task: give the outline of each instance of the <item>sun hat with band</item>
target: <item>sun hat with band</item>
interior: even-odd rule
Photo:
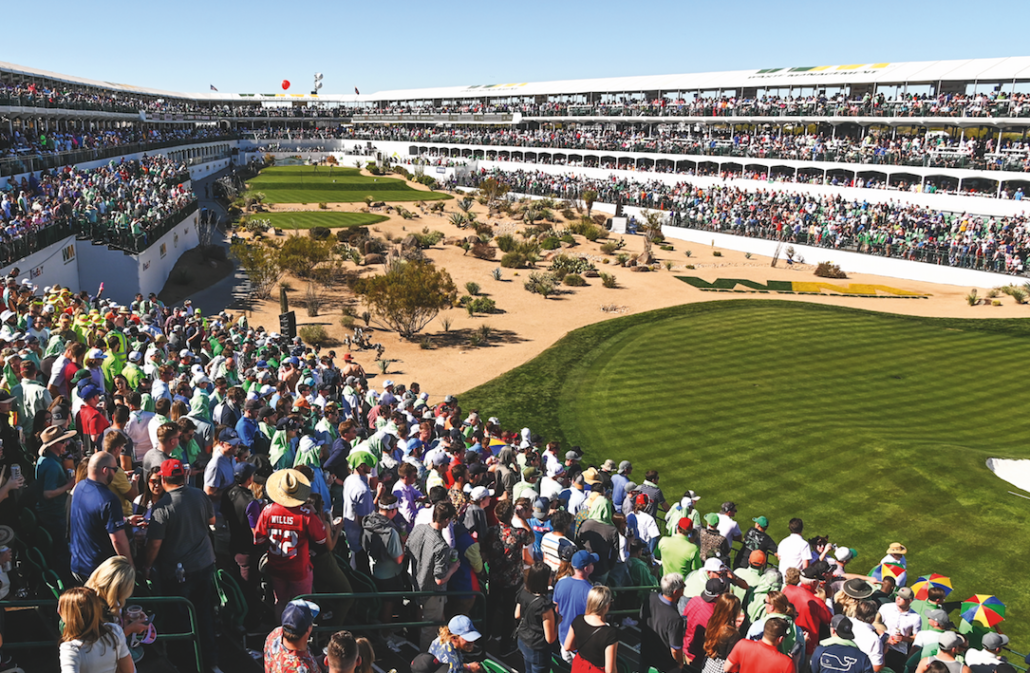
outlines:
[[[298,507],[305,503],[311,492],[310,481],[300,472],[293,469],[284,469],[273,473],[267,480],[265,487],[266,492],[272,501],[284,507]]]
[[[40,449],[40,455],[51,446],[59,442],[67,440],[76,436],[76,432],[66,430],[62,427],[58,426],[49,426],[39,435],[42,442]]]

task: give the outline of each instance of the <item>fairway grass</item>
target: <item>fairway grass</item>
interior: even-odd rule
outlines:
[[[285,229],[309,229],[315,227],[341,228],[370,225],[389,220],[387,216],[363,213],[340,212],[304,211],[287,212],[262,213],[259,219],[268,219],[274,228]]]
[[[354,168],[333,168],[331,174],[328,167],[320,166],[317,173],[309,166],[267,167],[257,176],[249,181],[249,192],[261,192],[265,194],[265,203],[273,204],[284,203],[335,203],[364,201],[366,195],[371,195],[375,201],[392,202],[403,202],[426,201],[452,198],[449,194],[412,189],[403,179],[380,177],[369,177],[361,175],[359,170]]]
[[[588,462],[631,459],[638,484],[648,469],[658,469],[666,498],[675,502],[688,487],[701,494],[700,513],[717,511],[722,500],[737,502],[740,527],[747,530],[753,517],[768,515],[775,540],[787,537],[787,520],[797,515],[805,520],[805,538],[820,534],[860,552],[848,571],[865,573],[882,558],[890,541],[908,546],[909,581],[934,571],[951,577],[956,588],[949,600],[962,600],[975,593],[996,594],[1009,608],[1003,630],[1013,637],[1013,648],[1025,652],[1030,644],[1030,580],[1025,575],[1027,501],[1008,494],[1009,485],[991,474],[984,464],[988,457],[1027,458],[1030,417],[1025,411],[1026,384],[1021,362],[1030,345],[1030,320],[967,320],[915,318],[803,303],[741,300],[687,305],[612,320],[575,330],[535,359],[460,397],[462,407],[500,418],[505,428],[530,427],[547,439],[584,448]]]

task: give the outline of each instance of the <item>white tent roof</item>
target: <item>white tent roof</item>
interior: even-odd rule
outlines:
[[[180,93],[64,75],[18,65],[0,62],[0,71],[42,77],[64,82],[140,94],[214,101],[247,100],[266,102],[286,102],[292,100],[339,102],[354,102],[552,95],[570,95],[590,93],[626,93],[656,91],[671,92],[720,89],[802,87],[828,86],[854,84],[895,84],[952,81],[996,83],[1030,79],[1030,57],[1005,57],[987,59],[831,65],[827,66],[767,68],[769,69],[536,82],[481,84],[383,91],[370,94],[328,94],[316,96],[302,93],[228,93],[216,92]]]

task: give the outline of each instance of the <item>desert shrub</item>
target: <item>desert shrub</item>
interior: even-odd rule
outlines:
[[[431,337],[427,335],[420,342],[420,349],[425,350],[430,350],[433,346]]]
[[[847,277],[846,273],[840,269],[839,265],[831,262],[821,262],[817,267],[814,274],[819,277],[837,279],[846,279]]]
[[[675,248],[671,245],[661,245],[660,248],[663,251],[673,251]]]
[[[516,247],[516,240],[511,234],[503,234],[495,238],[494,241],[500,250],[505,253],[511,252]]]
[[[613,288],[617,287],[617,281],[616,277],[612,274],[601,272],[599,276],[601,280],[603,287],[608,288]]]
[[[630,257],[629,253],[619,253],[616,257],[616,263],[623,266],[629,261]]]
[[[326,240],[317,240],[300,236],[290,236],[282,243],[280,261],[283,269],[301,278],[310,278],[316,266],[331,259],[334,242]]]
[[[572,273],[568,273],[563,279],[563,284],[574,287],[579,287],[587,285],[587,284],[583,277],[578,274]]]
[[[540,247],[545,250],[553,250],[557,249],[561,247],[560,240],[556,237],[550,236],[543,239],[540,243]]]
[[[1027,290],[1021,287],[1010,284],[999,288],[1001,292],[1010,296],[1018,304],[1026,304],[1028,295]]]
[[[502,272],[500,268],[496,268],[492,270],[491,275],[493,279],[498,281],[501,280],[502,276]]]
[[[269,297],[271,290],[283,275],[284,271],[281,261],[280,250],[276,244],[260,245],[251,245],[244,242],[239,242],[231,245],[230,252],[232,256],[246,272],[253,288],[253,293],[256,299],[265,299]]]
[[[593,242],[598,240],[598,239],[606,237],[606,231],[602,227],[594,226],[584,228],[583,235],[587,240]]]
[[[626,244],[623,239],[619,239],[617,240],[609,240],[601,245],[601,252],[604,254],[610,255],[614,254]]]
[[[409,338],[421,331],[441,310],[453,304],[457,297],[457,290],[447,270],[438,269],[429,261],[395,263],[382,275],[359,278],[354,284],[354,291],[363,298],[374,318],[383,325],[398,332],[402,337]]]
[[[551,264],[551,271],[556,274],[564,275],[572,273],[575,274],[581,274],[589,270],[595,270],[594,265],[588,260],[584,258],[565,255],[560,254],[555,256]]]
[[[308,230],[309,237],[316,240],[326,240],[333,234],[329,228],[316,226],[309,229]]]
[[[492,299],[488,297],[483,297],[475,297],[468,301],[465,306],[471,316],[473,313],[485,313],[487,314],[496,312],[496,302]]]
[[[340,322],[341,326],[348,330],[353,329],[356,321],[355,317],[351,315],[346,315],[341,318]]]
[[[531,293],[541,294],[545,298],[554,292],[555,281],[552,274],[544,272],[533,272],[530,276],[524,283],[524,288]]]
[[[444,239],[445,235],[441,232],[437,230],[430,231],[427,227],[420,232],[413,233],[417,241],[418,246],[423,249],[431,247],[437,244]]]
[[[981,299],[978,296],[977,290],[974,287],[969,294],[967,294],[965,298],[969,306],[975,306],[980,303]]]
[[[685,251],[685,256],[688,258],[692,257],[692,251],[688,249],[688,250]]]
[[[320,325],[303,325],[298,330],[298,334],[305,344],[313,346],[321,346],[325,344],[329,341],[329,337],[324,327]]]
[[[722,251],[717,250],[713,250],[712,254],[714,258],[715,257],[722,257],[723,255]]]
[[[306,312],[309,317],[314,317],[318,316],[325,298],[321,291],[313,283],[309,283],[304,298]]]
[[[396,165],[392,167],[392,172],[401,176],[407,179],[411,179],[411,174],[404,166]]]
[[[324,210],[328,209],[327,203],[323,202],[319,202],[318,204],[318,208],[322,210]]]
[[[479,294],[481,288],[479,284],[473,281],[465,282],[465,288],[469,295],[475,296]]]
[[[563,218],[570,221],[576,219],[576,213],[572,209],[567,207],[561,210],[561,214]]]

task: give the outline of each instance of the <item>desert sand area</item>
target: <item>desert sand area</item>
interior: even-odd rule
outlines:
[[[1006,295],[972,307],[965,299],[971,287],[942,285],[848,272],[846,280],[817,278],[810,264],[787,265],[782,258],[774,269],[770,258],[714,248],[710,245],[671,240],[672,252],[653,248],[659,269],[641,273],[618,265],[614,256],[601,253],[602,240],[593,243],[578,235],[574,245],[550,252],[532,269],[501,269],[501,281],[491,275],[499,267],[500,251],[494,260],[477,259],[456,245],[441,243],[424,251],[427,257],[450,273],[461,295],[470,280],[480,285],[480,294],[494,299],[499,313],[470,317],[463,307],[443,311],[411,342],[372,324],[371,341],[385,346],[384,359],[389,361],[386,377],[382,376],[373,350],[351,351],[367,373],[408,383],[415,380],[435,396],[464,392],[532,359],[571,330],[612,318],[686,303],[753,298],[809,302],[917,316],[968,318],[1030,318],[1030,305],[1020,305]],[[698,277],[709,283],[719,279],[744,279],[764,284],[769,281],[824,282],[830,285],[874,284],[929,296],[922,298],[874,298],[835,294],[805,295],[702,291],[681,280],[680,276]],[[586,278],[587,287],[560,287],[560,292],[547,298],[524,290],[523,283],[534,270],[548,270],[552,255],[588,256],[598,270],[616,275],[617,288],[604,288],[599,277]],[[358,316],[364,310],[345,288],[328,289],[325,304],[317,317],[308,317],[303,305],[309,281],[285,276],[289,287],[290,309],[296,312],[298,326],[320,324],[338,344],[332,347],[340,357],[347,350],[341,340],[354,332],[341,324],[343,306],[351,305]],[[371,227],[372,234],[399,242],[409,233],[425,229],[441,231],[448,239],[469,237],[471,229],[458,229],[447,220],[457,209],[455,200],[448,200],[444,215],[432,215],[410,204],[403,204],[420,216],[406,221],[393,213],[390,220]],[[253,302],[247,313],[249,322],[277,332],[279,305],[277,289],[270,300]],[[494,225],[495,234],[521,232],[527,226],[509,218],[488,218],[485,206],[473,206],[479,221]],[[634,255],[643,251],[643,236],[627,235],[622,253]],[[469,334],[488,324],[491,334],[486,344],[470,346]],[[269,212],[318,209],[316,204],[280,204],[268,207]],[[364,203],[327,204],[332,211],[363,211]],[[383,265],[356,266],[347,264],[362,274],[382,273]],[[285,235],[308,235],[307,231],[285,231]],[[426,335],[433,346],[427,349],[421,342]],[[977,288],[982,299],[991,288]],[[1012,282],[1021,286],[1024,281],[1014,276]],[[367,331],[360,317],[355,324]]]

